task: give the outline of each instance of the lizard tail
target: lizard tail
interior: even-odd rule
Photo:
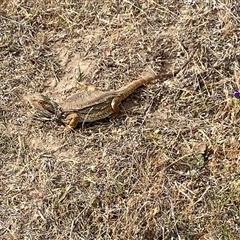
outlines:
[[[131,94],[138,88],[143,85],[147,84],[157,79],[161,79],[162,81],[162,82],[168,79],[168,78],[175,77],[181,71],[186,67],[193,57],[197,49],[200,44],[198,42],[194,50],[191,54],[188,59],[183,66],[174,72],[173,73],[161,74],[156,75],[152,74],[152,75],[140,78],[131,82],[125,86],[124,86],[119,89],[114,91],[114,92],[118,94],[117,100],[118,98],[118,104],[127,97]]]
[[[131,82],[124,86],[114,91],[118,94],[118,95],[121,100],[119,99],[121,101],[123,100],[133,93],[135,90],[143,85],[147,84],[159,78],[161,76],[157,75],[151,75],[146,77],[140,78]]]

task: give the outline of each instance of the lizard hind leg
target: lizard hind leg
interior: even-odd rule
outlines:
[[[117,98],[113,98],[112,103],[111,101],[111,105],[113,112],[113,113],[111,117],[113,119],[117,117],[118,117],[120,109],[119,106],[121,102],[120,100],[119,102]]]

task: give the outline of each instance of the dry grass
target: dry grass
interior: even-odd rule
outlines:
[[[93,239],[142,239],[146,240],[183,239],[201,240],[206,239],[239,239],[240,216],[239,207],[240,202],[239,119],[240,104],[238,100],[232,98],[232,93],[240,88],[240,44],[239,40],[240,6],[238,1],[170,1],[118,1],[36,0],[5,0],[0,2],[0,132],[0,148],[1,152],[0,167],[0,239],[49,239],[53,240],[74,239],[88,240]],[[24,99],[27,94],[41,92],[58,101],[68,96],[81,81],[107,89],[117,88],[137,77],[149,67],[156,72],[169,72],[181,66],[197,42],[201,44],[193,60],[179,76],[164,83],[160,82],[138,90],[122,104],[120,117],[113,121],[109,119],[81,126],[66,137],[62,136],[63,127],[53,122],[44,123],[31,120]]]

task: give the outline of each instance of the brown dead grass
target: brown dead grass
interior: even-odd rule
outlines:
[[[240,50],[239,39],[240,7],[238,1],[186,1],[97,1],[16,0],[12,1],[0,1],[0,132],[0,148],[1,152],[0,167],[0,239],[99,239],[200,239],[239,239],[240,170],[239,155],[239,101],[232,98],[233,90],[240,90],[239,63]],[[77,85],[82,82],[93,84],[106,89],[118,88],[140,75],[148,68],[158,72],[169,72],[181,66],[198,41],[200,46],[193,60],[184,72],[174,79],[140,89],[123,103],[120,117],[113,121],[109,119],[81,126],[66,137],[62,136],[63,127],[53,122],[44,123],[31,120],[24,99],[28,93],[41,92],[59,102],[74,91]]]

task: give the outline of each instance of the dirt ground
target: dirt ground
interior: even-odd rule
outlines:
[[[189,1],[139,0],[108,1],[76,0],[0,0],[0,191],[0,239],[73,240],[124,240],[128,239],[145,240],[187,239],[196,240],[240,239],[240,163],[239,124],[240,100],[232,96],[234,92],[240,90],[240,3],[236,0]],[[33,119],[26,98],[36,92],[44,94],[60,104],[82,84],[92,84],[103,89],[116,89],[137,78],[147,71],[158,73],[170,73],[181,67],[198,44],[197,50],[192,60],[178,76],[161,83],[161,80],[138,89],[122,103],[119,117],[115,119],[108,118],[97,122],[81,124],[67,136],[63,134],[64,127],[53,121],[44,122]]]

